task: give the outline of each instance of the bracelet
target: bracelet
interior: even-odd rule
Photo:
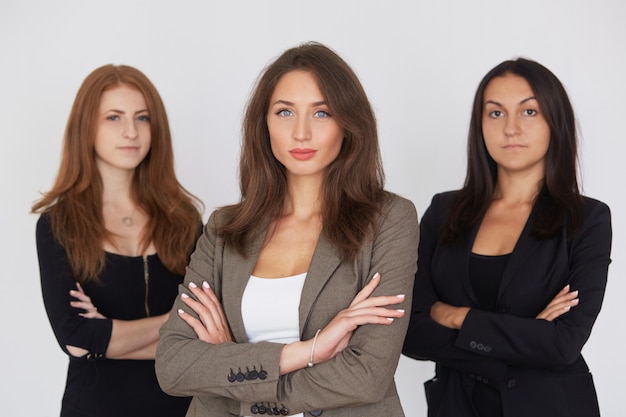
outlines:
[[[314,352],[315,347],[318,336],[321,330],[322,329],[318,329],[315,334],[314,339],[313,337],[313,342],[310,354],[310,358],[307,364],[308,367],[310,368],[314,366],[313,358]]]

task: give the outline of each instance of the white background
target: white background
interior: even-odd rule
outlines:
[[[464,1],[323,0],[307,1],[139,1],[1,0],[0,9],[0,250],[2,288],[0,295],[0,416],[58,416],[67,360],[54,339],[42,305],[34,233],[36,216],[28,214],[32,203],[51,186],[59,165],[62,134],[76,91],[87,73],[106,63],[127,64],[139,68],[155,83],[167,106],[174,137],[177,172],[182,183],[206,203],[205,219],[213,208],[238,200],[237,171],[241,116],[251,88],[260,70],[283,50],[307,40],[319,40],[336,50],[357,71],[377,114],[388,189],[413,200],[421,216],[434,193],[460,187],[465,176],[465,151],[472,96],[481,77],[500,61],[524,55],[547,66],[561,79],[571,96],[580,124],[583,192],[608,203],[613,212],[613,257],[604,307],[584,351],[595,378],[603,416],[626,416],[623,375],[626,371],[622,298],[626,290],[623,259],[625,199],[623,195],[626,109],[626,3],[621,0],[530,0],[518,2],[484,0]],[[402,357],[396,376],[407,417],[426,415],[422,383],[432,376],[433,365]]]

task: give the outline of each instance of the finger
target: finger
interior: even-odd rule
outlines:
[[[357,303],[350,306],[349,309],[353,309],[355,310],[363,308],[374,307],[379,307],[400,304],[405,300],[405,294],[399,294],[392,296],[382,296],[370,297]]]
[[[213,319],[214,315],[210,310],[210,308],[206,306],[202,303],[193,299],[188,294],[184,293],[181,296],[183,302],[195,312],[198,316],[199,320],[202,324],[208,333],[212,334],[221,331],[221,329],[218,322]]]
[[[380,275],[377,271],[374,275],[368,284],[365,285],[357,294],[351,303],[350,307],[368,298],[373,292],[376,288],[380,282]]]
[[[570,311],[571,309],[579,304],[579,298],[574,299],[565,301],[548,307],[537,316],[537,318],[544,319],[550,321],[552,321],[558,317]]]
[[[75,298],[81,301],[87,302],[91,302],[90,297],[89,297],[83,292],[82,292],[75,290],[70,290],[70,295]]]
[[[203,281],[202,288],[204,293],[211,299],[213,303],[216,307],[216,313],[218,313],[218,317],[215,319],[220,321],[223,327],[229,327],[228,322],[221,303],[210,286],[207,281]]]
[[[201,322],[192,316],[181,309],[178,309],[178,313],[179,317],[189,325],[194,331],[200,340],[207,341],[208,337],[208,333],[206,329]]]
[[[554,306],[558,306],[559,304],[566,303],[578,297],[578,290],[568,292],[564,294],[560,294],[555,297],[548,305],[546,308],[549,308]]]
[[[200,288],[194,283],[190,281],[189,287],[193,294],[197,297],[199,302],[205,307],[205,311],[211,315],[210,320],[214,327],[215,326],[219,325],[223,326],[226,322],[222,309],[221,304],[213,292],[208,286],[208,284],[204,285]]]

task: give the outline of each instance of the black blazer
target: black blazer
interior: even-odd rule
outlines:
[[[590,417],[599,415],[596,394],[591,375],[581,354],[602,304],[609,266],[612,233],[609,208],[603,202],[584,197],[585,223],[574,239],[568,242],[565,231],[556,238],[540,239],[531,236],[532,224],[536,214],[533,210],[512,253],[503,275],[497,298],[496,312],[481,311],[469,280],[468,266],[472,247],[478,228],[478,223],[460,245],[453,247],[439,243],[439,232],[454,193],[448,192],[434,197],[421,222],[421,236],[411,318],[403,353],[411,358],[436,361],[436,377],[425,383],[429,416],[475,416],[470,399],[475,384],[487,384],[500,391],[504,416],[542,417],[573,416]],[[580,304],[552,322],[535,318],[566,284],[579,291]],[[430,307],[437,300],[456,306],[467,306],[471,308],[460,330],[447,329],[430,319]]]

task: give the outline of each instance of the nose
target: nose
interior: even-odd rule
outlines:
[[[135,120],[129,120],[124,124],[124,128],[123,135],[124,137],[130,139],[136,139],[138,136],[138,132],[137,128],[135,124]]]
[[[506,123],[504,128],[504,132],[506,136],[514,136],[520,133],[519,121],[516,115],[509,115],[506,119]]]
[[[300,141],[305,141],[311,139],[311,129],[310,122],[307,117],[296,117],[293,132],[293,139]]]

